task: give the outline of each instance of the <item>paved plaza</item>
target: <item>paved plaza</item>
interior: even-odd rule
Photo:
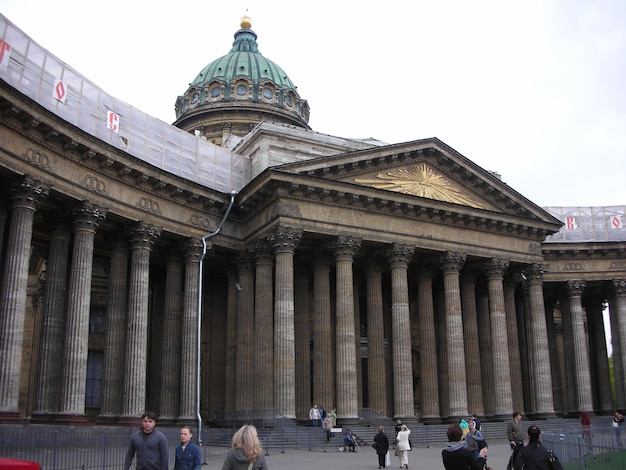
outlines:
[[[354,453],[330,452],[291,450],[280,452],[272,453],[266,457],[270,470],[319,470],[342,469],[346,470],[359,469],[378,469],[378,461],[374,450],[370,447],[361,447],[361,451]],[[443,469],[441,457],[441,447],[434,447],[430,448],[416,448],[409,453],[409,469],[419,470],[428,469]],[[487,464],[495,470],[505,470],[510,454],[510,447],[506,441],[490,443]],[[202,469],[219,470],[222,466],[222,461],[211,461]],[[399,459],[392,454],[390,470],[399,469]]]

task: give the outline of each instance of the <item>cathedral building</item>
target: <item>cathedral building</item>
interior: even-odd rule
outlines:
[[[503,420],[516,409],[531,417],[576,416],[584,410],[600,415],[626,406],[626,233],[623,206],[591,208],[540,207],[436,137],[392,144],[370,139],[349,139],[315,132],[309,125],[309,106],[283,69],[261,54],[249,18],[243,18],[230,52],[205,66],[175,101],[176,121],[170,126],[107,94],[0,14],[0,423],[135,425],[144,411],[155,410],[163,424],[221,423],[234,417],[280,416],[306,422],[313,402],[337,409],[339,424],[357,423],[365,411],[410,422],[442,423],[475,413],[489,420]],[[612,336],[612,379],[606,333]],[[610,321],[605,327],[602,315],[608,308]]]

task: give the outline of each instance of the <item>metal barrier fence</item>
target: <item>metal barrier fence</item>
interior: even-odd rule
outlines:
[[[542,441],[545,446],[552,448],[555,454],[563,464],[564,470],[611,470],[626,469],[626,440],[618,434],[614,428],[609,426],[592,427],[587,434],[582,431],[578,433],[562,433],[542,432]]]

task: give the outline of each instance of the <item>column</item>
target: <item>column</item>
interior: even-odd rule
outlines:
[[[21,363],[29,262],[34,214],[40,204],[48,195],[49,189],[28,176],[13,184],[9,191],[11,202],[11,211],[7,244],[11,249],[6,255],[3,264],[2,278],[0,288],[0,365],[0,423],[16,423],[21,421],[18,408]]]
[[[105,336],[101,411],[96,423],[105,425],[116,423],[122,412],[123,372],[120,362],[124,363],[126,332],[126,323],[128,280],[128,272],[129,252],[127,240],[122,234],[117,232],[107,236],[111,252],[110,257],[110,269],[107,306],[107,318]]]
[[[492,368],[493,380],[496,385],[493,396],[494,404],[494,418],[507,419],[511,415],[512,404],[512,398],[510,364],[504,296],[503,279],[505,273],[509,266],[509,262],[500,258],[493,258],[485,264],[484,268],[487,280],[489,295],[489,307],[492,345]]]
[[[254,348],[254,273],[253,260],[248,251],[240,254],[238,261],[239,275],[239,287],[237,321],[236,381],[235,397],[235,410],[239,412],[252,410],[254,405],[254,360],[253,356]]]
[[[4,237],[6,221],[8,214],[7,208],[5,206],[3,201],[0,201],[0,268],[2,268],[3,262],[3,257]]]
[[[437,282],[434,286],[433,290],[435,302],[435,308],[436,342],[438,362],[439,367],[437,377],[438,377],[439,401],[440,405],[439,408],[441,418],[447,420],[450,415],[450,395],[449,388],[450,386],[448,360],[446,313],[445,298],[445,290],[442,282]]]
[[[238,292],[237,285],[237,273],[235,269],[231,268],[228,273],[227,315],[226,332],[225,380],[225,399],[224,410],[228,416],[235,410],[236,376],[235,377],[236,365],[237,337],[237,298]]]
[[[522,376],[519,341],[517,323],[517,314],[515,298],[515,289],[519,274],[516,276],[511,275],[505,276],[504,285],[504,296],[506,320],[507,337],[509,352],[509,364],[512,386],[512,409],[524,413],[523,387],[520,385],[513,386],[513,383],[518,383]]]
[[[584,308],[587,314],[587,320],[590,339],[590,345],[589,350],[591,357],[590,373],[592,374],[592,396],[596,395],[597,399],[594,408],[598,414],[609,415],[614,408],[611,390],[611,383],[607,347],[603,317],[603,298],[599,292],[592,296]]]
[[[59,409],[59,403],[61,390],[59,378],[59,365],[62,361],[65,326],[65,302],[67,291],[67,275],[71,234],[66,222],[67,214],[63,211],[58,211],[49,220],[51,228],[46,275],[41,334],[39,342],[40,347],[35,402],[31,419],[31,423],[48,423],[54,420]]]
[[[369,261],[366,269],[367,281],[367,326],[368,348],[368,385],[369,407],[383,415],[388,417],[386,389],[385,344],[383,313],[382,284],[382,268],[378,259],[374,258]]]
[[[422,414],[421,421],[426,422],[438,422],[440,418],[438,377],[437,356],[437,346],[435,324],[435,317],[433,297],[432,272],[427,266],[421,266],[418,273],[419,330],[421,383],[422,391]]]
[[[296,370],[296,416],[298,420],[308,420],[308,415],[311,405],[311,367],[305,366],[311,364],[311,320],[309,300],[309,262],[305,265],[300,265],[296,268],[295,285],[294,289],[295,301],[295,346],[296,364],[301,365]],[[321,375],[328,375],[332,376],[332,370],[326,371],[322,369],[317,372]],[[328,405],[333,405],[329,400]]]
[[[363,392],[362,362],[361,347],[361,333],[360,310],[360,299],[359,288],[360,285],[358,273],[353,275],[353,288],[354,310],[354,320],[355,342],[355,358],[357,387],[357,409],[363,408]]]
[[[554,416],[554,408],[552,390],[552,379],[550,366],[549,349],[546,325],[546,319],[542,285],[543,280],[544,266],[539,264],[533,264],[527,271],[530,318],[530,347],[532,351],[532,370],[534,374],[533,380],[535,387],[535,416],[538,418]]]
[[[295,358],[294,291],[294,269],[293,260],[295,250],[302,237],[302,230],[295,229],[278,225],[272,229],[268,236],[268,241],[275,251],[275,259],[274,336],[275,391],[275,406],[284,417],[295,419]]]
[[[408,269],[408,264],[414,252],[414,247],[398,244],[394,244],[388,248],[386,255],[391,271],[392,316],[393,360],[394,402],[394,417],[402,419],[415,418],[413,384],[412,355],[407,273]]]
[[[174,424],[179,415],[181,367],[185,364],[181,362],[181,334],[183,334],[181,326],[183,286],[183,265],[178,247],[172,245],[167,253],[165,270],[166,274],[165,285],[163,338],[162,343],[161,388],[160,392],[159,423],[166,425]]]
[[[476,289],[476,282],[474,273],[463,273],[460,278],[461,300],[465,347],[465,357],[468,382],[467,386],[468,404],[468,409],[469,413],[475,413],[480,416],[484,415],[484,410],[482,392],[481,367],[481,361],[479,337],[477,318]]]
[[[565,373],[564,380],[564,392],[563,397],[564,403],[563,410],[566,415],[575,416],[578,410],[576,376],[576,364],[573,351],[579,346],[575,342],[574,337],[569,300],[565,292],[563,292],[560,301],[563,330],[563,339],[565,355],[564,360],[564,369]]]
[[[488,292],[483,283],[481,283],[477,294],[477,319],[478,329],[480,332],[478,344],[481,363],[486,366],[481,368],[481,382],[484,410],[485,416],[491,418],[494,414],[494,402],[493,397],[495,393],[494,377],[491,368],[492,354],[493,356],[491,340],[492,336],[489,311],[489,301]]]
[[[199,320],[198,315],[203,315],[199,310],[199,303],[200,261],[203,251],[203,245],[201,240],[196,238],[190,238],[184,246],[185,270],[183,304],[182,308],[180,382],[180,399],[178,425],[191,425],[197,422],[198,398],[198,386],[202,384],[198,368],[198,350]],[[205,361],[207,370],[209,358],[205,357]]]
[[[616,343],[615,338],[616,336],[618,349],[614,347],[613,358],[615,359],[619,353],[619,364],[614,364],[615,370],[617,401],[617,405],[618,409],[623,409],[625,405],[625,400],[624,395],[626,392],[626,366],[623,355],[626,350],[626,280],[622,279],[613,279],[612,285],[614,296],[614,300],[611,304],[611,308],[610,312],[612,329],[617,331],[617,335],[613,330],[614,346]]]
[[[85,200],[82,205],[73,211],[74,221],[74,237],[70,276],[68,288],[67,313],[65,332],[65,345],[64,354],[61,403],[57,422],[66,424],[86,422],[85,411],[85,398],[87,365],[92,271],[95,233],[101,220],[105,219],[107,210]]]
[[[254,409],[258,412],[269,411],[274,408],[274,376],[273,299],[273,253],[266,240],[255,240],[250,248],[250,252],[254,259],[256,272],[255,276],[254,351],[255,366],[254,368],[255,380]]]
[[[334,405],[335,380],[333,358],[334,360],[332,333],[330,279],[330,266],[331,260],[327,251],[319,248],[315,253],[313,263],[313,321],[312,326],[313,356],[313,375],[312,379],[313,387],[312,403],[309,404],[309,410],[313,403],[317,404]]]
[[[128,230],[127,235],[130,239],[131,261],[128,291],[127,324],[127,330],[125,357],[122,414],[118,424],[127,425],[135,425],[139,423],[141,414],[145,411],[146,397],[146,383],[148,331],[149,262],[153,245],[160,235],[160,229],[145,222],[138,222]]]
[[[440,259],[443,273],[445,294],[445,306],[449,386],[449,418],[456,418],[467,417],[468,413],[467,404],[467,395],[464,345],[459,275],[461,269],[465,261],[466,256],[457,252],[446,252]]]
[[[338,236],[334,241],[332,246],[336,264],[336,369],[337,391],[337,406],[338,416],[347,422],[358,419],[356,363],[354,320],[353,274],[352,269],[353,259],[360,247],[361,241],[349,236]]]

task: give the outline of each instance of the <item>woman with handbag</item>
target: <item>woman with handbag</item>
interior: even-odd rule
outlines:
[[[398,432],[396,440],[397,442],[396,448],[398,451],[398,456],[400,460],[400,468],[408,469],[408,453],[411,449],[409,441],[410,430],[407,426],[403,424],[400,431]]]

